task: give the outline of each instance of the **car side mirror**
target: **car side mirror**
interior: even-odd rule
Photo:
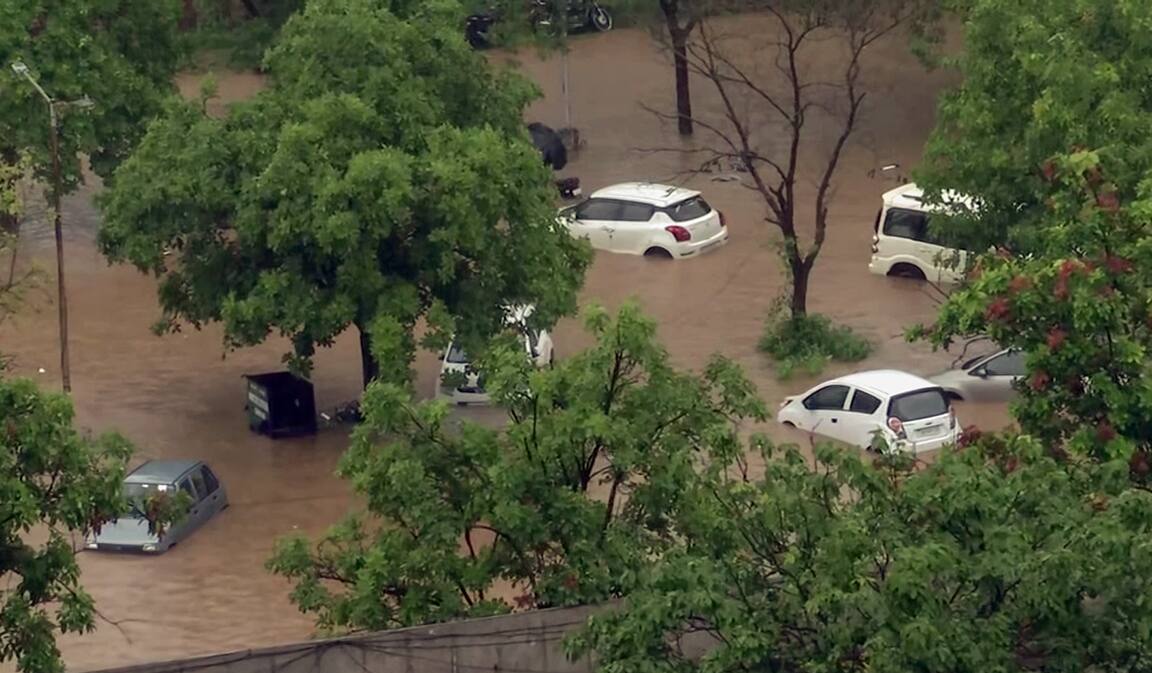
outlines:
[[[984,379],[988,378],[988,373],[986,369],[982,367],[972,370],[971,375]]]

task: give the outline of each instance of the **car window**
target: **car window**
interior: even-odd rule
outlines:
[[[580,220],[616,220],[620,209],[620,204],[616,202],[603,199],[589,199],[576,209],[575,214],[576,218]]]
[[[447,362],[454,364],[467,364],[469,360],[468,356],[458,343],[453,340],[450,344],[446,356]]]
[[[188,495],[193,503],[198,501],[199,497],[193,487],[192,483],[188,478],[180,479],[179,486],[180,490]]]
[[[849,411],[872,415],[879,407],[881,403],[880,399],[864,391],[857,389],[854,394],[849,409]]]
[[[889,210],[884,223],[884,234],[891,237],[902,238],[925,242],[934,242],[929,232],[928,217],[925,213],[911,210],[894,208]]]
[[[1025,361],[1026,357],[1024,352],[1013,350],[993,358],[986,363],[982,368],[989,376],[1022,376],[1025,372]]]
[[[619,206],[620,210],[615,219],[620,221],[635,222],[646,222],[650,220],[655,210],[654,206],[632,202],[621,202]]]
[[[201,474],[206,487],[205,495],[209,495],[215,492],[219,487],[219,481],[212,471],[206,466],[201,466]]]
[[[891,401],[888,415],[897,418],[902,421],[913,421],[947,414],[949,406],[947,400],[941,388],[931,388],[904,394],[894,397]]]
[[[804,400],[803,405],[810,410],[842,410],[848,394],[849,388],[843,385],[831,385],[820,389],[810,395]]]
[[[200,499],[204,498],[209,493],[201,472],[197,470],[190,475],[189,476],[194,488]]]
[[[712,212],[712,208],[703,198],[696,196],[669,206],[662,210],[674,221],[679,222],[683,222],[696,219],[705,216]]]
[[[970,358],[962,363],[959,368],[962,369],[966,369],[970,368],[989,357],[990,353],[986,352],[982,354],[975,357]]]

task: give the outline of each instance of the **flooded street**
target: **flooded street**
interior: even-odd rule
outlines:
[[[244,412],[244,374],[280,369],[287,343],[274,339],[259,347],[225,354],[216,327],[158,338],[149,329],[159,316],[154,281],[127,267],[109,267],[92,243],[99,222],[91,185],[66,202],[72,379],[79,423],[96,431],[116,429],[140,447],[139,459],[161,457],[202,458],[215,469],[228,489],[233,506],[168,554],[153,559],[82,553],[83,581],[104,617],[95,633],[61,640],[69,668],[81,670],[267,645],[310,636],[311,620],[288,603],[288,584],[263,570],[275,538],[295,530],[316,534],[337,520],[352,504],[348,488],[331,474],[347,441],[344,432],[326,431],[311,439],[273,441],[248,433]],[[896,185],[867,174],[883,163],[914,165],[932,125],[935,97],[948,80],[940,73],[926,73],[898,39],[879,45],[866,66],[870,92],[862,131],[841,166],[828,237],[812,277],[809,307],[861,332],[876,344],[875,354],[862,364],[828,368],[825,378],[853,369],[891,367],[927,375],[947,366],[952,356],[903,342],[904,327],[933,317],[934,301],[917,282],[874,276],[868,272],[872,227],[882,192]],[[600,252],[587,278],[582,300],[614,306],[634,296],[659,323],[661,338],[679,365],[695,369],[717,351],[742,363],[772,409],[785,397],[815,383],[806,377],[781,384],[756,347],[767,312],[784,281],[758,195],[734,182],[715,182],[703,177],[687,181],[727,216],[730,244],[699,259],[668,263]],[[643,148],[680,146],[674,125],[663,124],[641,105],[672,106],[672,68],[643,31],[619,30],[578,39],[569,61],[572,120],[587,144],[562,173],[580,178],[586,193],[619,181],[670,181],[690,166],[681,154],[647,152]],[[31,305],[0,330],[0,350],[14,357],[17,373],[38,378],[46,388],[59,388],[50,221],[35,209],[23,247],[47,273],[43,288],[30,296]],[[360,377],[357,337],[348,333],[315,359],[314,379],[318,409],[329,409],[357,395]],[[526,120],[565,126],[559,57],[544,61],[526,52],[520,64],[545,92]],[[554,336],[559,359],[587,344],[576,320],[559,325]],[[1006,422],[1004,408],[959,408],[961,421],[992,428]],[[256,76],[220,77],[220,94],[225,101],[248,95],[260,82]],[[417,361],[418,391],[431,392],[438,372],[436,354],[421,353]],[[716,101],[703,82],[694,82],[694,103],[705,115]],[[805,440],[774,425],[766,429],[783,440]],[[183,78],[185,92],[196,90],[195,78]],[[492,418],[490,410],[465,413]]]

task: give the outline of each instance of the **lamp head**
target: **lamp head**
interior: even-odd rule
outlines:
[[[27,65],[21,61],[15,61],[11,63],[11,69],[17,74],[23,76],[27,75],[29,72]]]

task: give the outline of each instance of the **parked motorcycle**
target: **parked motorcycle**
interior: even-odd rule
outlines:
[[[613,26],[613,19],[607,8],[595,0],[531,0],[529,11],[529,18],[534,29],[550,26],[561,11],[557,3],[564,1],[564,6],[562,11],[568,32],[592,28],[600,32],[610,31]],[[501,20],[501,15],[496,9],[467,16],[465,28],[465,35],[468,42],[473,48],[480,49],[489,47],[491,43],[489,36],[492,26]]]
[[[572,200],[578,198],[582,193],[579,177],[569,177],[556,180],[555,183],[559,191],[562,198],[566,200]]]
[[[480,49],[490,47],[489,31],[492,26],[497,20],[497,15],[493,12],[488,13],[479,13],[468,16],[466,20],[465,35],[467,42],[475,49]]]
[[[608,10],[596,0],[566,0],[564,10],[564,18],[567,22],[566,29],[572,31],[593,28],[601,32],[608,32],[613,26],[613,19]],[[533,0],[531,17],[534,28],[551,25],[559,13],[558,0]]]

